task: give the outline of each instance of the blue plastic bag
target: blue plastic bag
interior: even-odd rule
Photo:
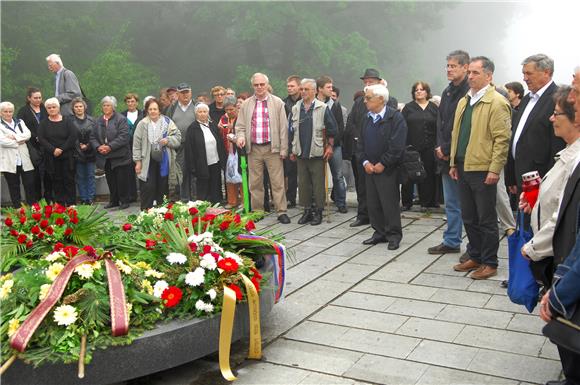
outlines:
[[[522,246],[532,238],[531,232],[524,231],[524,216],[522,212],[518,212],[518,222],[516,230],[513,234],[508,237],[509,255],[509,277],[507,294],[513,303],[524,305],[531,314],[538,302],[539,286],[532,273],[530,266],[530,261],[522,256],[521,252]]]

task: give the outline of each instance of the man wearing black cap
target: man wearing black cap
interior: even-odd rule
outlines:
[[[195,192],[191,187],[196,185],[192,183],[191,174],[185,169],[184,148],[183,144],[185,141],[187,129],[195,120],[194,104],[192,101],[192,94],[190,85],[186,83],[180,83],[177,87],[177,101],[173,103],[168,107],[166,115],[174,121],[181,133],[181,145],[177,151],[176,160],[182,171],[182,183],[181,181],[179,196],[182,201],[188,201],[195,197]]]
[[[368,111],[364,101],[364,97],[360,96],[355,102],[348,116],[344,134],[343,147],[343,159],[351,159],[356,188],[358,207],[356,220],[349,226],[354,227],[369,224],[369,217],[366,197],[365,174],[361,162],[356,160],[356,151],[358,142],[362,127],[366,121]],[[386,82],[380,76],[379,71],[373,68],[368,68],[360,78],[363,82],[365,87],[371,85],[383,83],[386,87]],[[389,96],[387,105],[393,108],[397,109],[398,102],[396,98]]]

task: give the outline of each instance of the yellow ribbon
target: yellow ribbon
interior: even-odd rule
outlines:
[[[233,381],[237,379],[232,372],[230,365],[230,351],[236,303],[236,295],[234,291],[226,286],[224,286],[224,294],[221,319],[220,324],[219,351],[219,364],[222,375],[227,381]],[[261,359],[262,355],[261,350],[261,335],[259,301],[259,297],[256,288],[248,277],[241,275],[245,286],[248,299],[250,326],[250,339],[248,359]]]

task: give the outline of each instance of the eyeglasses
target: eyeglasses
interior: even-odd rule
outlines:
[[[556,116],[564,115],[566,114],[565,112],[561,112],[553,111],[553,115]]]
[[[365,95],[364,98],[364,100],[368,101],[373,99],[375,97],[373,96]]]
[[[214,96],[225,96],[225,94],[223,93],[218,93],[214,94]]]
[[[256,87],[265,87],[266,85],[266,83],[254,83],[253,86]]]

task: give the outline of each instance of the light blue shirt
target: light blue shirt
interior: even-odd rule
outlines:
[[[379,113],[374,113],[369,111],[367,115],[372,118],[374,123],[376,123],[378,120],[383,118],[386,112],[386,104]]]

